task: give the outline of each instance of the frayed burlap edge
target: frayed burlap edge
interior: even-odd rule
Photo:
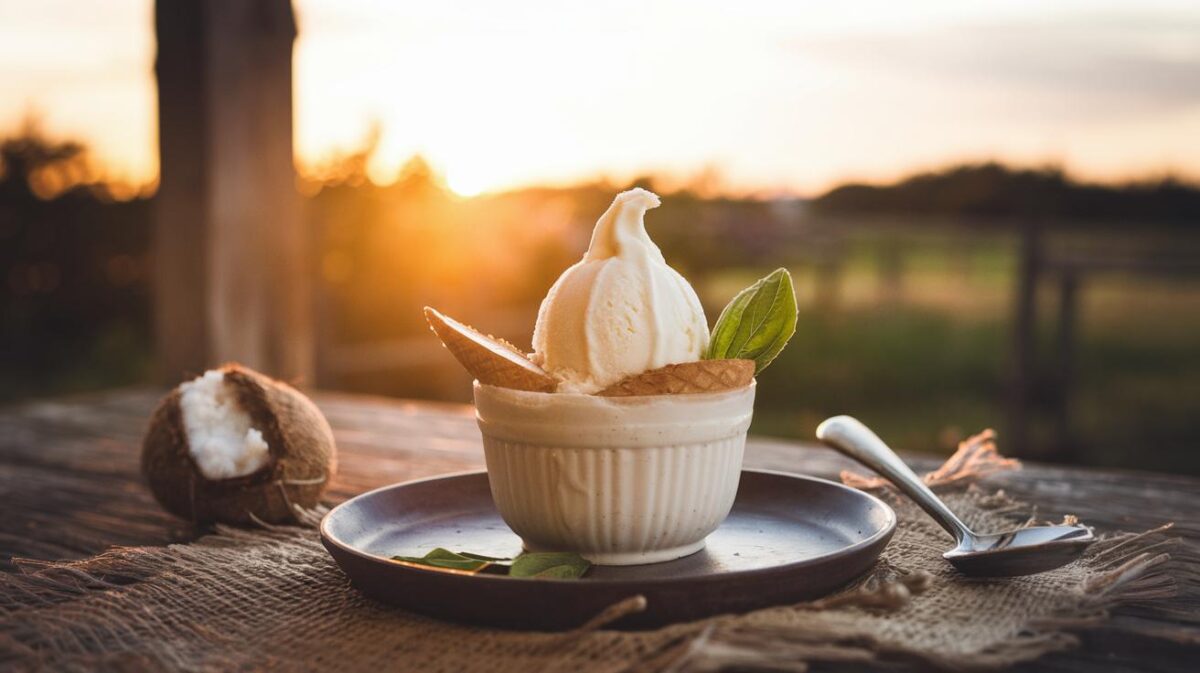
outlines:
[[[631,673],[658,671],[686,672],[744,668],[771,671],[804,671],[809,661],[929,666],[947,670],[987,670],[1001,668],[1076,646],[1077,640],[1071,631],[1101,624],[1111,607],[1159,600],[1176,594],[1179,568],[1168,552],[1179,550],[1178,538],[1163,538],[1170,525],[1137,534],[1117,534],[1098,541],[1080,562],[1090,571],[1078,588],[1079,602],[1065,613],[1031,621],[1019,635],[966,657],[952,657],[873,638],[869,632],[848,633],[843,629],[822,629],[819,618],[789,626],[747,620],[747,616],[726,616],[662,629],[659,641],[646,657],[623,669]],[[179,557],[160,547],[153,556],[138,548],[117,548],[89,560],[67,564],[21,561],[24,574],[4,577],[0,614],[35,606],[44,607],[96,592],[119,591],[126,585],[149,580],[158,572],[168,572]],[[883,563],[866,578],[847,590],[817,601],[769,610],[895,612],[922,593],[932,579],[925,572],[908,572]],[[548,654],[570,650],[577,641],[623,616],[644,609],[644,598],[637,596],[613,605],[584,626],[566,634],[544,635],[538,647]],[[225,547],[273,539],[285,542],[311,538],[310,530],[288,527],[252,531],[221,526],[216,533],[191,544],[202,547]],[[19,631],[0,632],[0,650],[25,661],[41,660],[43,654],[22,647]],[[1179,559],[1194,569],[1199,558]],[[1184,569],[1193,583],[1199,580],[1194,570]],[[100,668],[109,668],[98,658],[89,662]]]
[[[996,473],[1021,469],[1021,464],[1019,460],[1000,455],[995,444],[996,434],[993,429],[987,429],[960,442],[955,453],[938,469],[923,476],[923,481],[930,487],[958,485],[977,482],[983,478]],[[880,477],[869,477],[845,469],[840,475],[841,479],[846,485],[863,490],[894,489],[887,480]]]
[[[645,666],[632,667],[629,671],[709,671],[744,668],[767,671],[805,671],[809,662],[826,662],[929,667],[954,671],[979,671],[996,670],[1079,645],[1075,631],[1100,625],[1113,607],[1150,602],[1177,595],[1180,575],[1193,583],[1200,582],[1200,574],[1195,571],[1200,558],[1181,559],[1179,552],[1186,549],[1177,538],[1163,538],[1171,523],[1143,533],[1114,535],[1098,541],[1080,562],[1090,573],[1078,587],[1078,604],[1059,615],[1030,620],[1020,632],[986,650],[963,656],[949,656],[878,639],[867,632],[849,634],[839,629],[821,629],[818,619],[793,626],[740,625],[737,618],[722,618],[711,623],[692,638],[678,644]],[[815,602],[793,606],[796,610],[848,609],[875,612],[896,612],[921,592],[930,579],[921,573],[888,577],[889,568],[877,568],[868,579],[848,591]],[[1191,623],[1200,623],[1194,614]]]
[[[927,571],[906,569],[884,559],[870,574],[848,589],[821,600],[739,616],[724,616],[637,634],[611,632],[601,640],[612,643],[636,641],[636,646],[619,649],[639,652],[637,658],[616,669],[636,673],[647,671],[710,671],[728,668],[787,671],[805,670],[809,662],[869,663],[953,670],[993,670],[1076,646],[1074,631],[1100,624],[1114,606],[1147,603],[1177,594],[1180,585],[1200,587],[1200,554],[1169,535],[1170,524],[1140,534],[1122,533],[1100,539],[1077,563],[1082,571],[1072,604],[1055,613],[1031,619],[1011,635],[980,651],[947,654],[912,643],[877,637],[865,620],[859,629],[825,622],[820,617],[834,613],[877,617],[899,613],[938,580]],[[81,642],[74,654],[56,660],[52,653],[27,645],[32,634],[22,628],[21,610],[47,607],[98,594],[115,593],[186,565],[189,556],[206,548],[287,542],[318,548],[311,529],[286,526],[265,526],[257,531],[218,526],[215,533],[190,544],[159,548],[116,548],[89,560],[72,563],[18,562],[23,574],[0,576],[0,661],[31,668],[69,664],[79,668],[114,669],[151,662],[168,666],[179,663],[138,653],[98,651]],[[938,487],[958,489],[979,508],[1032,523],[1031,508],[1000,492],[987,494],[974,483],[978,476],[1019,467],[996,453],[989,434],[970,438],[944,468],[927,479]],[[599,630],[623,616],[644,609],[644,598],[633,597],[611,607],[579,629],[565,634],[529,634],[533,651],[554,662],[580,670],[574,658],[583,641],[600,636]],[[300,512],[302,521],[310,525],[319,519],[320,512]],[[1182,622],[1200,623],[1197,615],[1180,615]],[[773,620],[771,615],[786,615],[786,620]]]
[[[1073,632],[1102,624],[1112,608],[1148,603],[1178,595],[1181,584],[1200,591],[1200,552],[1168,534],[1173,522],[1141,533],[1118,533],[1101,537],[1076,563],[1087,572],[1076,588],[1078,603],[1062,613],[1029,620],[1017,634],[969,657],[948,656],[874,638],[871,634],[824,630],[809,622],[798,628],[755,625],[743,628],[736,621],[714,622],[695,636],[661,655],[663,666],[632,670],[709,671],[731,668],[777,671],[803,671],[814,661],[854,664],[916,664],[947,670],[981,671],[998,669],[1076,647],[1080,641]],[[965,488],[982,508],[1013,517],[1023,527],[1047,523],[1037,519],[1036,507],[1012,499],[1002,490],[986,495],[976,483],[985,476],[1021,469],[1020,461],[999,455],[992,428],[961,441],[956,452],[938,469],[923,476],[923,481],[933,489]],[[890,612],[898,611],[934,581],[926,571],[904,572],[882,560],[866,578],[834,596],[792,607],[798,610],[849,609]],[[843,470],[840,477],[848,486],[901,498],[887,480]],[[1180,615],[1180,622],[1200,625],[1200,614]],[[1077,516],[1067,514],[1062,524],[1076,524]]]

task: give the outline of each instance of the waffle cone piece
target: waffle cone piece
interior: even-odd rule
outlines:
[[[599,396],[633,396],[716,392],[741,388],[750,385],[755,373],[755,361],[740,359],[720,359],[716,360],[705,360],[669,365],[628,377],[600,391]]]
[[[558,383],[512,344],[481,333],[469,326],[442,314],[431,307],[425,307],[424,314],[432,330],[463,367],[481,383],[518,390],[542,392],[554,392]]]

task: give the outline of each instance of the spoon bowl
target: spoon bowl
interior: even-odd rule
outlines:
[[[1030,527],[997,534],[973,536],[965,539],[954,549],[943,554],[944,558],[954,565],[963,574],[981,576],[1016,576],[1034,574],[1060,567],[1074,561],[1094,539],[1091,530],[1084,526],[1055,525]]]
[[[977,534],[964,524],[877,435],[856,419],[848,416],[838,416],[826,420],[817,428],[817,439],[880,474],[913,500],[955,538],[957,546],[942,556],[964,574],[975,576],[1017,576],[1034,574],[1058,568],[1077,559],[1094,539],[1092,529],[1082,525],[1033,526],[995,534]]]

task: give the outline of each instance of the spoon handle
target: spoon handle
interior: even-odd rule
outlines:
[[[821,423],[816,430],[816,435],[819,440],[876,472],[892,483],[913,500],[932,517],[960,543],[974,534],[876,434],[855,418],[843,415],[830,418]]]

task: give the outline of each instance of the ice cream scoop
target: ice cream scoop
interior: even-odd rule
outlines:
[[[660,250],[648,236],[644,222],[644,212],[661,204],[657,195],[639,188],[620,193],[596,224],[589,248],[582,260],[566,270],[554,284],[541,305],[533,337],[533,360],[560,381],[560,391],[593,393],[631,375],[672,364],[699,360],[707,347],[708,325],[700,302],[689,282],[666,263]]]

